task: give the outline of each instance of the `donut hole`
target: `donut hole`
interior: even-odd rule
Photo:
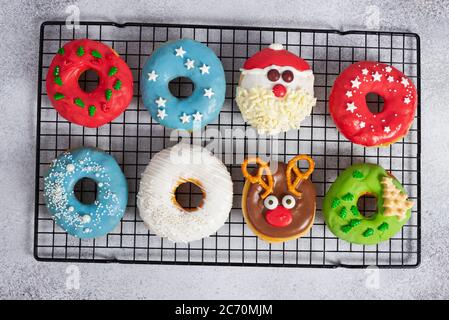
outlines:
[[[98,74],[95,70],[89,69],[82,73],[78,79],[78,84],[81,89],[86,92],[89,93],[95,90],[99,85],[99,76]]]
[[[373,92],[369,92],[365,97],[367,106],[371,113],[376,114],[382,112],[384,105],[384,101],[383,97]]]
[[[175,197],[176,205],[182,209],[188,212],[192,212],[202,208],[205,197],[204,190],[200,187],[199,183],[188,181],[187,182],[183,182],[179,184],[175,191]]]
[[[84,204],[92,204],[95,202],[97,193],[97,185],[95,181],[89,178],[84,178],[80,180],[75,184],[74,191],[75,195],[78,200],[79,201]]]
[[[359,211],[365,218],[369,218],[373,216],[377,211],[377,198],[374,196],[369,194],[365,194],[358,199],[357,206],[359,210]]]
[[[173,96],[178,98],[179,99],[183,99],[187,98],[191,96],[195,88],[195,86],[191,79],[186,77],[179,77],[174,79],[169,82],[169,89],[171,93]]]

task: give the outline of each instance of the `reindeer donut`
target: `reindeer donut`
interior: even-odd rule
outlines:
[[[246,180],[243,191],[242,200],[242,209],[245,220],[252,231],[261,239],[271,243],[288,241],[299,238],[308,232],[313,225],[316,207],[316,193],[314,185],[309,178],[314,170],[314,161],[306,155],[298,155],[287,163],[278,162],[269,164],[259,158],[250,158],[245,160],[242,165],[242,172]],[[306,160],[309,166],[306,172],[301,171],[297,166],[297,161]],[[256,164],[257,166],[252,173],[248,173],[248,164]],[[273,174],[270,168],[277,169]]]

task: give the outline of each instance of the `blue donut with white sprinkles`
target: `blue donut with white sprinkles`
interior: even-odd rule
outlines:
[[[191,131],[207,125],[217,118],[225,100],[226,81],[222,64],[213,51],[205,45],[197,41],[185,39],[168,42],[153,52],[145,64],[142,73],[142,96],[143,102],[153,118],[165,127]],[[194,89],[191,95],[183,100],[172,95],[169,88],[170,81],[181,77],[189,78],[194,84]]]
[[[112,156],[94,148],[77,148],[63,153],[53,161],[47,174],[44,179],[44,196],[47,208],[54,217],[56,223],[69,234],[82,239],[100,237],[112,231],[117,225],[125,213],[128,197],[128,187],[126,179],[116,160]],[[74,192],[74,188],[77,182],[84,178],[88,178],[95,182],[97,187],[96,200],[91,204],[84,204],[77,199]]]

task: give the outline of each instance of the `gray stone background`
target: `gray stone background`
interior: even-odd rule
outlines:
[[[140,0],[112,1],[66,1],[62,0],[26,1],[0,0],[0,124],[0,298],[107,298],[172,298],[176,299],[249,298],[255,299],[406,298],[449,298],[448,248],[449,244],[448,185],[447,160],[449,156],[447,114],[448,89],[449,23],[449,1],[442,0],[388,1],[291,1],[225,1],[221,0],[195,1]],[[422,264],[417,270],[381,270],[380,275],[380,289],[374,289],[364,286],[368,274],[363,270],[327,270],[305,269],[171,266],[79,264],[81,275],[80,290],[66,290],[66,264],[37,263],[32,256],[33,196],[35,153],[36,98],[39,25],[44,20],[65,19],[65,8],[70,4],[79,5],[82,20],[99,20],[213,24],[351,29],[366,29],[367,7],[373,5],[380,9],[380,29],[391,31],[411,31],[420,34],[422,41],[422,241]]]

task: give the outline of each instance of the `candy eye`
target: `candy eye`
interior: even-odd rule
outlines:
[[[267,209],[272,210],[273,210],[277,207],[279,203],[277,198],[275,196],[271,195],[264,200],[264,205]]]
[[[279,71],[275,69],[272,69],[268,71],[267,76],[267,77],[270,81],[275,82],[279,80],[280,79],[280,75]]]
[[[290,195],[285,195],[282,200],[282,204],[284,208],[289,209],[293,208],[296,204],[296,201],[294,197]]]
[[[292,71],[288,70],[287,70],[282,73],[282,78],[285,82],[289,83],[293,81],[294,77],[294,75]]]

